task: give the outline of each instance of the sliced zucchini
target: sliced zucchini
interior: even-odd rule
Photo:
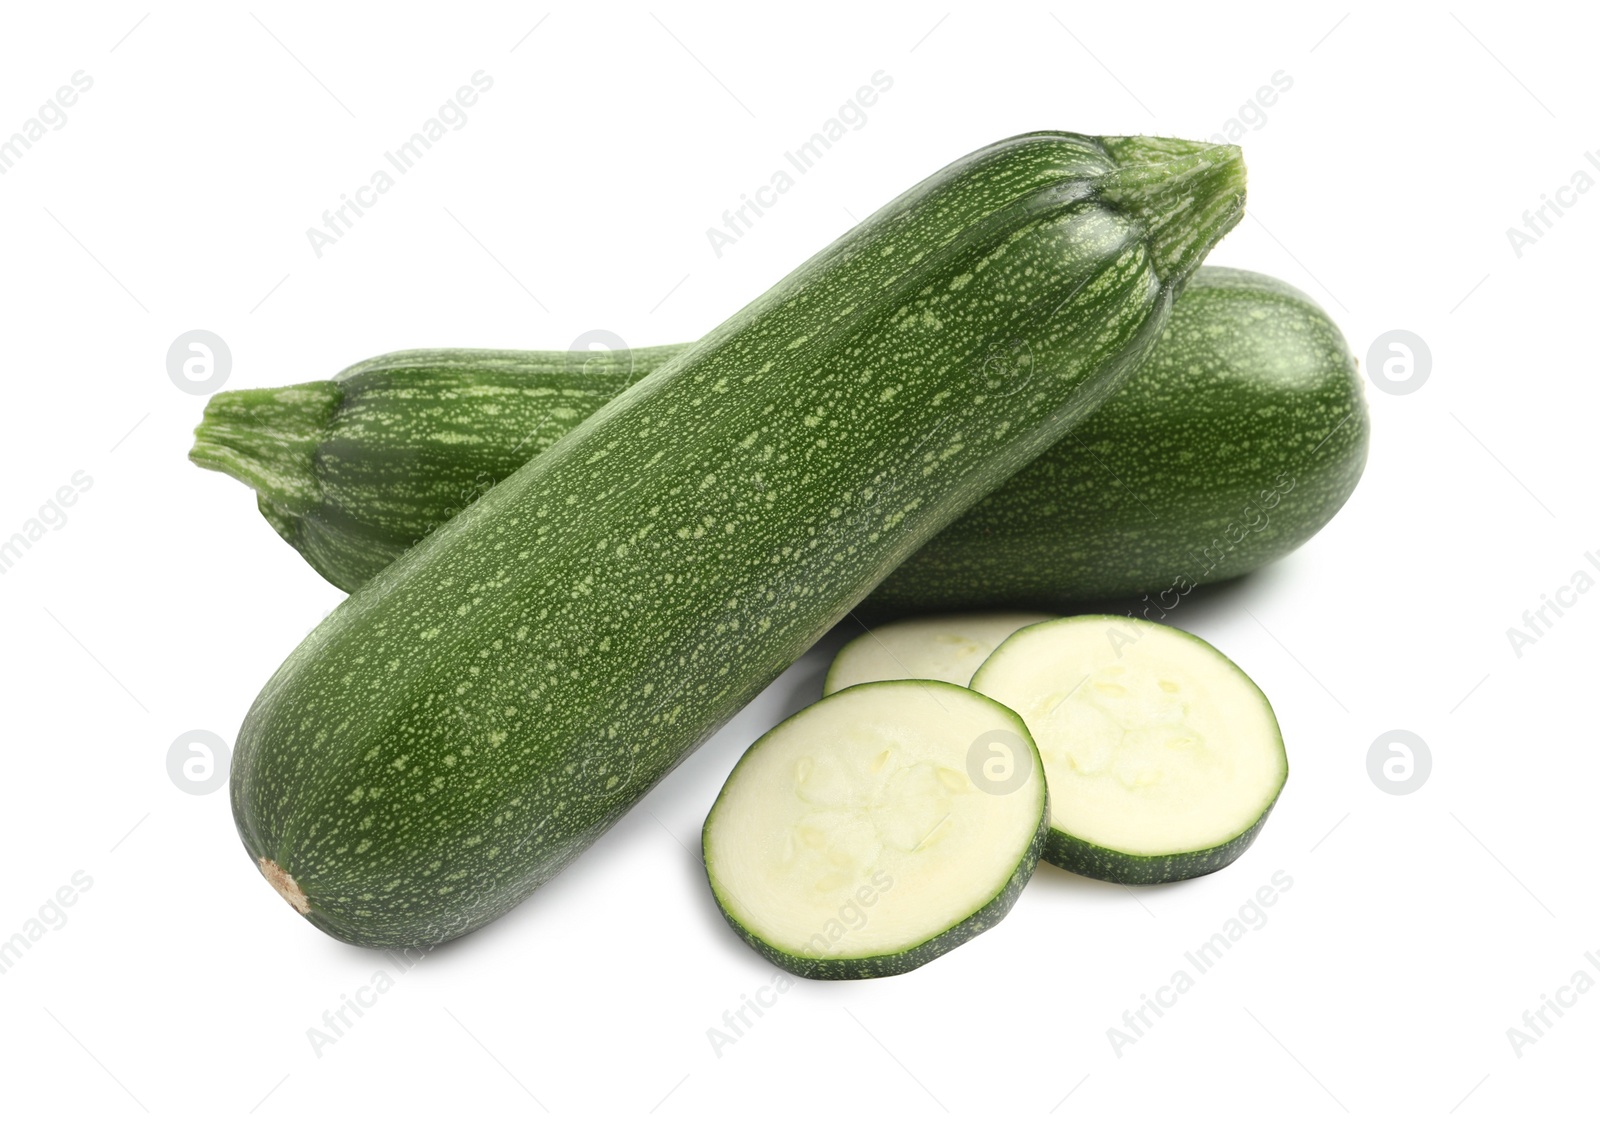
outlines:
[[[870,978],[904,973],[933,960],[992,926],[1007,913],[1037,864],[1048,825],[1048,797],[1036,747],[1018,715],[966,688],[933,680],[865,684],[834,694],[792,716],[755,742],[737,763],[708,816],[702,841],[706,869],[718,906],[736,932],[762,955],[796,976],[825,979]]]
[[[1051,831],[1042,856],[1052,864],[1086,876],[1129,884],[1161,883],[1199,876],[1231,864],[1256,838],[1285,783],[1288,767],[1281,733],[1269,702],[1248,676],[1212,646],[1184,631],[1118,616],[1094,615],[1058,619],[1019,630],[998,647],[972,678],[972,688],[1018,711],[1040,749],[1050,794]]]
[[[903,620],[867,631],[841,648],[827,672],[823,691],[825,696],[857,684],[900,679],[933,679],[966,687],[979,666],[1000,643],[1018,629],[1047,620],[1051,616],[1027,612],[998,612],[930,617]]]

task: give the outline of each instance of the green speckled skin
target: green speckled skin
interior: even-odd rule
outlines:
[[[622,351],[530,352],[465,349],[411,350],[386,354],[352,365],[333,379],[280,388],[225,391],[210,398],[190,459],[234,476],[256,489],[261,513],[324,577],[346,591],[354,589],[617,395],[689,346],[677,345]]]
[[[903,565],[867,600],[867,607],[881,614],[994,606],[1049,608],[1075,600],[1147,594],[1165,608],[1195,586],[1245,574],[1297,548],[1330,521],[1354,490],[1365,465],[1370,427],[1359,375],[1343,336],[1316,302],[1284,282],[1242,270],[1206,267],[1184,289],[1157,350],[1114,397],[1066,438],[977,505]]]
[[[986,605],[1052,607],[1078,600],[1159,593],[1242,575],[1291,552],[1330,520],[1355,488],[1365,462],[1370,427],[1358,373],[1338,329],[1311,299],[1271,276],[1206,265],[1188,283],[1152,356],[1088,420],[907,561],[864,604],[878,616]],[[211,399],[193,457],[202,464],[231,473],[258,490],[262,514],[322,575],[351,591],[619,391],[689,346],[675,344],[621,354],[584,354],[580,373],[571,353],[486,353],[462,349],[389,354],[364,362],[333,380],[265,391],[227,391]],[[1259,494],[1277,492],[1281,474],[1295,484],[1265,511]],[[278,454],[272,481],[248,453]]]
[[[677,358],[628,389],[350,596],[287,658],[251,707],[235,745],[230,788],[236,823],[251,859],[270,858],[297,882],[313,924],[344,941],[376,946],[424,946],[465,934],[508,911],[572,861],[666,774],[838,621],[911,552],[1085,416],[1155,344],[1175,287],[1242,214],[1244,172],[1237,148],[1035,133],[992,145],[951,165],[884,207]]]

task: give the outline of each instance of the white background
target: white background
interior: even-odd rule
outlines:
[[[0,1095],[6,1118],[300,1122],[336,1117],[827,1121],[863,1117],[1226,1119],[1506,1122],[1578,1102],[1600,1029],[1600,990],[1587,994],[1519,1059],[1505,1034],[1600,949],[1592,860],[1596,766],[1592,733],[1573,718],[1592,699],[1600,594],[1588,594],[1518,657],[1505,632],[1600,550],[1592,509],[1594,258],[1600,191],[1584,197],[1518,258],[1505,233],[1600,150],[1592,87],[1593,21],[1500,8],[1075,7],[665,6],[388,8],[271,3],[260,6],[11,6],[1,33],[0,136],[18,127],[80,69],[94,86],[0,181],[6,428],[0,451],[0,540],[19,530],[80,469],[94,484],[0,581],[6,724],[0,811],[0,939],[21,927],[80,869],[94,885],[0,980]],[[856,984],[798,983],[719,1059],[705,1033],[772,976],[717,918],[692,846],[715,791],[748,741],[818,693],[826,646],[787,674],[566,873],[501,922],[427,957],[318,1058],[305,1032],[387,963],[305,926],[259,878],[237,843],[224,791],[193,797],[168,780],[168,745],[193,728],[232,738],[251,699],[275,666],[338,599],[258,518],[247,490],[184,459],[203,401],[169,380],[164,356],[178,334],[205,327],[232,346],[231,388],[319,379],[366,355],[420,345],[560,348],[595,327],[644,345],[701,335],[891,196],[969,149],[1026,129],[1213,135],[1279,70],[1293,85],[1245,136],[1252,213],[1211,259],[1279,274],[1327,305],[1362,358],[1380,333],[1403,327],[1431,346],[1431,376],[1404,397],[1368,386],[1375,438],[1365,479],[1344,512],[1308,547],[1251,579],[1187,601],[1176,616],[1249,670],[1278,708],[1293,765],[1285,795],[1253,851],[1211,878],[1133,893],[1043,868],[1004,925],[909,977]],[[494,88],[351,232],[317,258],[304,233],[479,69]],[[880,69],[894,87],[748,235],[717,258],[704,233]],[[1294,887],[1139,1043],[1116,1056],[1106,1035],[1278,869]],[[1432,748],[1432,774],[1415,794],[1390,796],[1368,778],[1368,746],[1389,729],[1412,730]]]

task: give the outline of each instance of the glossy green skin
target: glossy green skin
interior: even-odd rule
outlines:
[[[1206,265],[1185,286],[1154,354],[1091,417],[903,564],[863,605],[877,615],[989,605],[1053,607],[1076,600],[1149,594],[1154,614],[1194,585],[1242,575],[1284,556],[1325,526],[1353,491],[1364,467],[1370,427],[1358,372],[1339,330],[1310,297],[1266,275]],[[690,346],[673,345],[616,354],[492,353],[461,349],[387,354],[355,366],[334,380],[275,390],[223,392],[211,399],[194,460],[240,477],[259,491],[261,511],[322,575],[351,591],[627,385]],[[298,440],[297,457],[285,458],[293,487],[264,481],[247,455],[279,432]],[[287,407],[276,398],[294,390],[324,405],[323,415]]]
[[[791,974],[815,980],[846,980],[888,977],[912,971],[959,947],[1000,922],[1009,912],[1036,869],[1050,832],[1048,790],[1042,787],[1039,826],[1017,864],[991,900],[944,931],[900,951],[855,958],[819,957],[777,946],[750,931],[738,917],[737,905],[731,905],[710,863],[707,841],[713,831],[721,796],[737,783],[739,767],[737,763],[708,815],[702,831],[702,856],[717,907],[732,929],[756,952]],[[1023,721],[1011,710],[991,700],[994,707],[1015,722],[1014,729],[1026,739],[1033,756],[1033,769],[1043,776],[1043,764]],[[793,715],[752,744],[740,761],[753,754],[766,738],[795,719]],[[925,681],[936,692],[962,687],[940,681]],[[876,683],[865,683],[841,690],[839,694],[871,690]]]
[[[1248,573],[1291,552],[1327,524],[1354,491],[1366,462],[1370,425],[1359,374],[1343,336],[1317,303],[1284,282],[1247,271],[1206,267],[1185,288],[1156,352],[1115,395],[1064,440],[1007,482],[894,572],[867,602],[879,614],[992,607],[1055,607],[1074,600],[1146,595],[1144,617],[1156,622],[1195,586]]]
[[[1236,148],[1038,133],[996,144],[958,161],[883,208],[690,349],[617,397],[359,589],[296,649],[254,702],[235,745],[231,782],[234,818],[252,859],[270,859],[297,883],[310,922],[342,940],[373,946],[428,946],[469,932],[506,912],[562,869],[931,536],[1082,419],[1155,344],[1177,286],[1242,212],[1243,170]]]

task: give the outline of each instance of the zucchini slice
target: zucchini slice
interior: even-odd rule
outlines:
[[[1082,875],[1129,884],[1161,883],[1191,878],[1223,868],[1242,854],[1259,833],[1287,778],[1288,766],[1280,730],[1269,702],[1249,677],[1215,648],[1186,632],[1117,615],[1066,617],[1019,630],[999,646],[975,674],[971,687],[1018,711],[1040,748],[1051,799],[1051,831],[1042,856],[1051,863]]]
[[[792,974],[819,979],[873,978],[909,972],[967,941],[1004,918],[1036,866],[1048,827],[1048,802],[1042,766],[1028,730],[1013,711],[963,687],[936,681],[903,680],[862,685],[834,694],[792,716],[752,744],[737,764],[708,815],[702,841],[706,871],[719,908],[737,933],[759,953]]]
[[[1046,620],[1050,616],[1027,612],[993,613],[942,616],[904,620],[870,630],[841,647],[825,676],[824,696],[858,684],[901,679],[932,679],[966,687],[979,666],[1000,643],[1017,630]]]

